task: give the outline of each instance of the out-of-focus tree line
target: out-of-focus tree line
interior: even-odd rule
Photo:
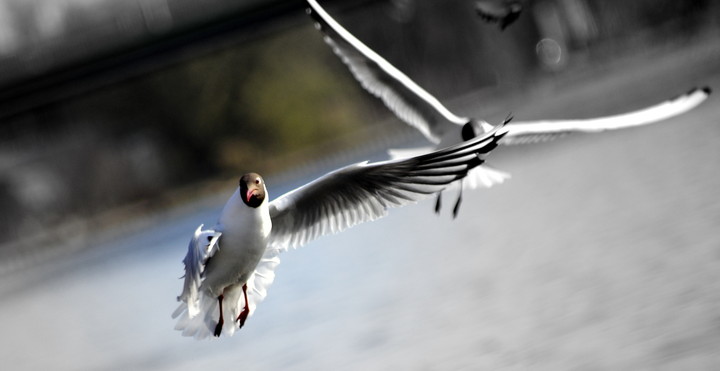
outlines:
[[[0,118],[0,242],[11,240],[74,218],[87,219],[99,212],[131,202],[162,199],[167,191],[203,180],[233,177],[245,171],[272,173],[347,147],[366,135],[363,129],[387,116],[385,108],[363,91],[325,44],[305,14],[298,14],[298,27],[226,44],[209,52],[186,56],[153,71],[120,79],[88,91],[70,92],[61,98]],[[581,63],[633,52],[659,40],[688,39],[708,30],[718,31],[720,7],[709,0],[681,1],[609,1],[549,0],[533,2],[517,22],[503,32],[478,20],[469,0],[429,1],[395,0],[342,7],[342,2],[330,2],[327,9],[353,33],[442,100],[477,89],[495,86],[521,89],[549,69],[558,74],[568,68],[583,68],[573,60],[573,52],[584,56]],[[105,48],[113,45],[112,33],[107,28],[95,29],[103,17],[114,17],[112,29],[126,29],[138,38],[149,30],[156,33],[172,28],[172,23],[142,24],[116,15],[123,14],[122,3],[99,0],[92,9],[68,0],[65,12],[48,14],[44,30],[36,25],[39,0],[28,2],[5,0],[0,9],[25,21],[14,20],[16,38],[0,46],[3,57],[21,66],[24,56],[36,63],[39,52],[23,48],[55,30],[51,39],[80,49],[94,31],[107,36]],[[144,5],[143,15],[158,11],[154,19],[167,20],[158,9],[172,9],[173,0],[154,0]],[[546,60],[540,57],[541,40],[552,40]],[[564,60],[554,59],[552,46],[562,51]],[[52,16],[69,18],[60,27]],[[134,8],[141,2],[127,2]],[[216,8],[207,14],[221,14]]]
[[[0,137],[5,168],[0,179],[3,227],[10,233],[32,233],[32,229],[47,223],[58,222],[74,217],[85,217],[104,209],[128,202],[162,196],[164,192],[198,181],[228,177],[247,171],[274,172],[307,160],[313,146],[353,133],[364,116],[355,101],[361,101],[360,92],[349,79],[339,79],[325,67],[330,57],[316,31],[309,27],[225,50],[165,68],[152,74],[125,81],[70,99],[60,101],[12,118],[3,124],[3,133]]]

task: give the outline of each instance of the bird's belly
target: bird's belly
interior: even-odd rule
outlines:
[[[261,259],[265,250],[267,240],[261,236],[254,238],[243,238],[243,236],[234,236],[231,234],[224,234],[221,239],[219,249],[207,264],[205,272],[205,278],[200,289],[205,289],[213,296],[219,296],[225,288],[231,285],[245,283],[253,272]]]

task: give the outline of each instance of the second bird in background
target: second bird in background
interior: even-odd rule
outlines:
[[[392,157],[414,156],[461,142],[487,132],[493,127],[486,120],[460,116],[450,111],[438,100],[398,69],[359,40],[336,21],[314,0],[307,0],[310,7],[308,13],[316,22],[316,26],[324,35],[324,40],[347,67],[364,89],[381,100],[397,117],[419,131],[434,145],[410,150],[389,150]],[[507,134],[499,144],[517,144],[543,141],[574,132],[590,133],[639,126],[659,122],[691,110],[706,100],[710,93],[709,87],[691,89],[686,93],[649,107],[635,111],[590,119],[564,120],[514,121],[506,124]],[[477,167],[465,178],[456,182],[461,189],[453,210],[453,217],[457,216],[461,201],[463,184],[470,188],[489,187],[503,182],[511,176],[506,173],[485,165]],[[441,198],[438,192],[435,211],[440,212]]]

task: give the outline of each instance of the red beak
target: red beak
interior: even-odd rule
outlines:
[[[248,189],[246,193],[246,201],[249,202],[250,202],[251,197],[255,195],[255,191],[257,190],[252,189]]]

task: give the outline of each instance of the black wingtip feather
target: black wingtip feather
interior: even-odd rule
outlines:
[[[504,120],[501,125],[503,126],[505,125],[514,119],[514,117],[510,111],[507,116]]]

